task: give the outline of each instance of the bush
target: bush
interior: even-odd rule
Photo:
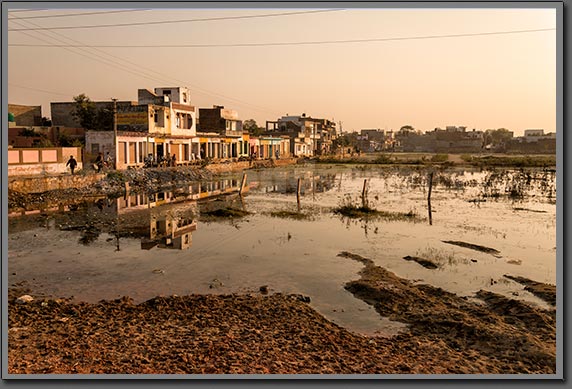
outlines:
[[[436,154],[431,157],[431,162],[441,163],[444,162],[448,161],[449,156],[447,155],[449,154]]]

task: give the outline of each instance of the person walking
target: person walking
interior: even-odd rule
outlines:
[[[71,171],[71,174],[74,175],[74,171],[77,166],[77,162],[73,156],[70,156],[70,157],[66,164],[66,167],[69,166]]]

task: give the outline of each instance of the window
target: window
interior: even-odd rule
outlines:
[[[177,128],[181,128],[181,118],[179,112],[176,116],[176,126]]]
[[[188,94],[184,93],[182,95],[183,102],[186,103],[187,101],[187,95]]]

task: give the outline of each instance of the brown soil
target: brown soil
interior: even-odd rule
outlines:
[[[348,253],[339,255],[364,263],[360,280],[347,282],[346,289],[373,306],[383,316],[409,324],[408,330],[392,338],[368,337],[352,333],[328,321],[311,308],[304,296],[251,294],[247,295],[201,295],[158,297],[137,305],[127,298],[91,304],[40,298],[27,303],[17,303],[16,298],[27,291],[13,288],[9,292],[8,370],[12,374],[50,373],[209,374],[366,374],[474,374],[555,373],[555,312],[543,310],[482,290],[476,296],[485,302],[480,304],[428,285],[417,285],[373,264],[372,260]]]
[[[422,353],[408,357],[410,362],[432,361],[447,372],[466,373],[554,373],[556,362],[555,353],[556,331],[555,311],[539,309],[520,301],[510,299],[492,292],[480,291],[475,296],[485,301],[484,305],[428,285],[417,285],[373,264],[371,260],[344,251],[341,256],[362,262],[366,266],[360,273],[362,279],[346,283],[346,289],[375,308],[381,315],[410,324],[410,334],[397,337],[431,346],[433,353]]]
[[[522,277],[518,276],[504,275],[505,278],[511,279],[525,286],[524,289],[528,291],[547,302],[553,306],[557,305],[556,304],[556,286],[554,285],[546,284],[538,282]]]

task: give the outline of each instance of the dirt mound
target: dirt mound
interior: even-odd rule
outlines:
[[[489,373],[554,373],[556,366],[555,348],[556,334],[555,311],[546,311],[512,299],[491,292],[481,291],[475,296],[484,300],[483,305],[429,285],[416,285],[374,264],[371,260],[352,254],[342,253],[341,256],[357,260],[365,265],[360,274],[362,279],[346,283],[346,289],[375,308],[382,316],[409,324],[411,334],[416,340],[442,344],[451,353],[446,360],[457,359],[468,361],[478,361],[479,367]]]
[[[125,373],[181,374],[248,373],[252,374],[283,373],[391,373],[401,362],[399,356],[388,354],[385,345],[369,338],[353,334],[324,319],[297,296],[276,295],[267,296],[255,295],[196,295],[181,297],[155,298],[135,306],[129,298],[95,304],[74,304],[58,300],[38,300],[24,304],[16,304],[12,300],[9,309],[9,372],[13,374],[28,373]]]

